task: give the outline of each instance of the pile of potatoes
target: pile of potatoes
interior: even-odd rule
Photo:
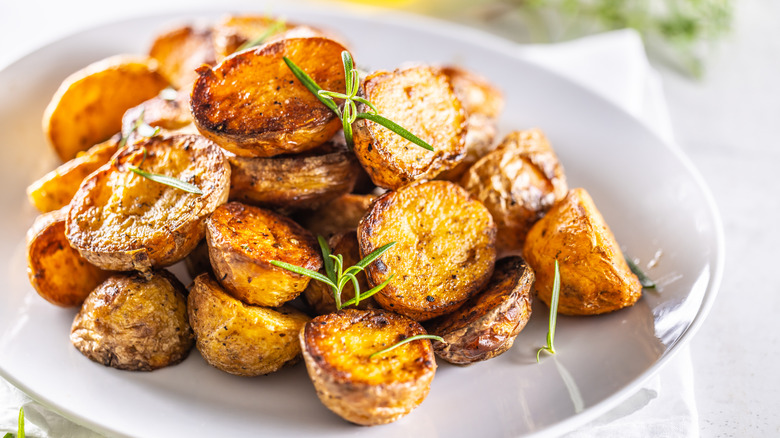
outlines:
[[[216,368],[242,377],[268,374],[303,359],[321,401],[346,420],[363,425],[385,424],[406,415],[426,398],[437,366],[434,355],[461,366],[489,359],[508,350],[529,319],[534,294],[549,304],[555,259],[561,267],[560,313],[574,315],[600,314],[631,305],[641,296],[641,286],[626,264],[611,232],[584,189],[568,190],[563,168],[541,130],[515,131],[496,143],[496,123],[503,105],[501,92],[482,78],[455,66],[418,65],[361,76],[360,93],[384,115],[434,146],[433,153],[364,118],[354,123],[354,147],[345,144],[340,120],[295,78],[282,59],[292,59],[324,89],[341,92],[345,86],[341,52],[349,49],[342,39],[325,31],[264,16],[230,16],[208,28],[179,27],[157,37],[147,57],[117,56],[93,64],[67,78],[46,110],[43,123],[47,137],[63,164],[28,187],[29,199],[42,213],[28,233],[28,270],[31,283],[43,298],[61,307],[81,307],[72,324],[71,341],[86,357],[105,365],[128,370],[151,370],[177,363],[196,345],[203,358]],[[338,312],[329,286],[270,263],[278,261],[325,273],[317,235],[322,235],[347,268],[390,241],[396,244],[356,276],[361,292],[389,280],[387,286],[372,297]],[[141,176],[135,168],[195,185],[200,193],[193,193]],[[187,288],[165,268],[183,260],[193,280]],[[374,354],[409,337],[430,332],[444,341],[419,339],[382,354]],[[341,302],[356,295],[352,283],[346,285]],[[263,34],[268,37],[258,46],[242,47]],[[147,125],[160,129],[150,134],[138,128]]]

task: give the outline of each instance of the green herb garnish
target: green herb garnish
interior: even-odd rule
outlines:
[[[242,45],[237,48],[235,52],[239,52],[252,47],[260,45],[264,42],[270,37],[278,32],[286,29],[286,24],[284,19],[280,19],[274,21],[266,30],[263,34],[251,40],[246,41]]]
[[[391,346],[380,351],[374,353],[369,356],[369,359],[372,359],[376,356],[383,354],[392,350],[404,344],[420,339],[430,339],[437,340],[441,342],[445,342],[443,338],[439,336],[427,334],[419,334],[407,338]]]
[[[650,279],[632,259],[625,255],[624,257],[631,271],[636,275],[640,282],[643,288],[653,289],[657,287],[653,280]]]
[[[345,73],[345,94],[324,90],[306,73],[292,61],[284,56],[284,61],[299,81],[325,105],[335,113],[342,122],[344,134],[348,145],[353,146],[352,124],[358,119],[365,119],[376,123],[386,128],[426,150],[433,151],[433,147],[429,144],[394,122],[379,114],[377,108],[369,101],[357,95],[359,88],[359,76],[357,70],[354,66],[352,58],[348,51],[342,51],[342,57]],[[358,112],[356,102],[364,104],[369,108],[370,112]],[[344,101],[341,110],[333,99],[341,99]]]
[[[366,292],[361,294],[360,288],[356,275],[363,270],[371,263],[397,243],[394,241],[378,248],[356,264],[346,269],[343,266],[343,255],[331,255],[331,249],[323,237],[318,235],[318,240],[323,258],[323,263],[327,276],[305,268],[276,260],[269,262],[278,267],[306,276],[324,283],[331,287],[336,305],[337,310],[353,304],[357,306],[361,299],[366,299],[383,289],[395,276],[392,276],[382,283]],[[351,281],[355,290],[355,297],[342,304],[341,297],[344,286]]]
[[[133,132],[137,132],[140,135],[144,137],[152,137],[157,135],[160,131],[160,127],[153,127],[147,124],[144,120],[145,108],[143,108],[131,128],[126,134],[122,132],[122,137],[119,143],[118,148],[123,148],[127,143],[129,137]]]
[[[542,351],[546,351],[551,354],[555,354],[556,352],[553,344],[557,319],[557,314],[560,290],[560,278],[559,265],[557,260],[555,260],[554,280],[551,301],[550,307],[549,324],[547,338],[547,345],[538,349],[536,357],[538,363],[540,359],[540,354]]]
[[[198,187],[194,185],[173,177],[154,173],[142,170],[140,167],[132,165],[127,165],[126,167],[133,172],[152,181],[170,186],[193,194],[202,195],[203,193]],[[141,164],[142,166],[146,158],[147,152],[146,148],[143,148],[143,156]]]
[[[18,429],[17,433],[16,438],[25,438],[24,423],[24,411],[23,407],[21,407],[19,412],[18,421]],[[2,437],[5,438],[13,438],[13,435],[11,433],[7,433]]]

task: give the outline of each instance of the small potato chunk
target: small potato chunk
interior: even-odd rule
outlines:
[[[481,159],[468,170],[461,180],[461,184],[472,197],[481,201],[488,209],[496,222],[498,229],[496,244],[499,256],[521,252],[528,231],[552,206],[566,195],[567,185],[563,169],[555,153],[541,130],[514,131],[506,137],[498,148]]]
[[[341,126],[340,119],[298,81],[283,60],[286,55],[326,90],[344,90],[345,85],[341,54],[346,49],[340,44],[324,37],[283,39],[235,54],[213,69],[201,67],[191,95],[191,109],[196,126],[203,135],[239,157],[267,157],[287,153],[297,153],[317,147],[333,137]]]
[[[195,334],[197,347],[204,359],[211,365],[223,371],[240,376],[256,376],[272,373],[285,366],[294,364],[299,360],[301,351],[296,338],[310,317],[288,306],[273,309],[245,304],[227,294],[217,282],[208,274],[202,274],[195,279],[189,293],[188,302],[189,319]]]
[[[43,120],[43,130],[58,156],[64,161],[72,159],[80,152],[85,150],[119,132],[123,115],[126,110],[157,95],[168,83],[156,70],[156,62],[150,59],[121,55],[102,60],[92,64],[66,78],[52,98],[44,113]]]
[[[70,338],[74,346],[91,360],[118,369],[138,371],[149,371],[179,363],[186,358],[193,344],[194,337],[187,320],[186,289],[172,274],[164,270],[155,272],[146,280],[140,273],[115,275],[107,279],[89,295],[73,322]]]
[[[78,252],[70,246],[65,236],[65,222],[67,215],[67,208],[40,215],[35,221],[27,235],[27,250],[28,276],[32,285],[42,297],[53,304],[63,307],[79,307],[92,290],[105,280],[110,274],[92,265],[80,256]]]
[[[470,199],[465,191],[455,184],[443,180],[412,184],[379,197],[358,227],[361,256],[366,256],[381,246],[393,242],[397,244],[366,268],[370,284],[377,285],[394,276],[388,285],[374,296],[382,307],[419,321],[423,321],[453,311],[487,283],[492,273],[496,259],[495,242],[496,228],[490,213],[480,202]]]
[[[430,333],[443,337],[445,342],[434,341],[433,345],[437,355],[454,364],[466,365],[496,357],[510,348],[518,334],[525,326],[531,316],[532,288],[535,276],[532,270],[520,257],[514,256],[498,261],[491,279],[486,288],[468,301],[459,309],[432,322],[428,329]]]
[[[331,287],[319,281],[311,281],[304,291],[305,298],[318,315],[336,312],[337,308]],[[343,266],[347,268],[356,264],[361,260],[356,231],[352,231],[332,236],[328,241],[333,255],[343,255]],[[349,281],[341,292],[341,302],[344,303],[354,298],[355,294],[354,286]],[[381,308],[373,297],[361,300],[356,308],[363,309]],[[365,293],[371,289],[364,272],[356,274],[361,293]],[[327,276],[324,269],[320,269],[320,273]]]
[[[347,149],[345,145],[327,144],[302,154],[277,156],[266,158],[250,158],[234,156],[228,158],[232,169],[230,199],[286,213],[303,209],[314,209],[334,199],[351,191],[358,175],[359,165],[353,153]]]
[[[455,167],[465,154],[466,118],[460,102],[456,96],[448,79],[440,70],[425,65],[392,72],[378,72],[368,76],[363,84],[365,98],[375,105],[379,113],[405,128],[433,146],[434,152],[425,150],[384,127],[373,122],[360,119],[354,125],[354,152],[374,183],[379,187],[394,189],[416,180],[433,178],[443,171]]]
[[[211,65],[216,64],[215,49],[212,40],[212,29],[198,29],[191,26],[181,26],[158,36],[154,41],[149,52],[149,56],[157,60],[159,64],[159,71],[175,88],[180,89],[192,84],[197,78],[196,69],[204,64]]]
[[[189,92],[186,88],[175,92],[175,99],[164,98],[160,95],[144,102],[137,106],[130,109],[123,115],[122,122],[122,133],[130,133],[138,120],[143,113],[143,121],[150,126],[172,131],[180,130],[192,124],[192,119],[189,107]],[[165,91],[174,91],[170,89]]]
[[[402,316],[382,310],[361,310],[350,309],[317,317],[305,325],[300,337],[304,360],[321,402],[332,411],[348,421],[365,426],[385,424],[399,419],[421,404],[428,394],[436,368],[435,359],[430,341],[426,339],[412,341],[371,359],[371,355],[414,335],[425,334],[425,330],[417,323]]]
[[[203,273],[213,273],[209,258],[207,241],[204,238],[184,260],[186,270],[190,278],[194,278]]]
[[[370,207],[376,196],[371,195],[346,194],[327,203],[315,211],[307,215],[302,224],[315,235],[329,236],[340,233],[356,230],[362,217],[366,214]]]
[[[558,312],[567,315],[592,315],[606,313],[633,305],[641,296],[642,287],[638,279],[630,270],[615,238],[585,189],[578,188],[570,191],[566,197],[550,209],[546,215],[532,227],[526,240],[523,252],[525,258],[536,274],[535,291],[549,307],[554,279],[554,261],[558,259],[560,274],[560,290]]]
[[[235,202],[231,202],[218,208],[206,222],[209,255],[214,272],[221,284],[236,298],[250,304],[273,307],[278,306],[297,297],[308,285],[310,278],[275,266],[269,262],[276,260],[316,271],[322,267],[322,260],[317,241],[311,234],[289,218],[273,212]]]
[[[71,202],[66,229],[67,239],[88,261],[106,270],[137,270],[146,272],[151,269],[170,265],[186,257],[205,235],[204,219],[227,200],[230,176],[229,164],[221,149],[206,139],[195,135],[177,135],[169,137],[159,136],[141,140],[122,150],[108,163],[89,176],[82,184]],[[128,165],[135,165],[144,171],[173,177],[199,187],[203,194],[197,195],[148,179],[129,170]]]
[[[70,201],[78,190],[81,183],[86,177],[103,165],[108,163],[113,154],[116,153],[120,139],[118,134],[105,142],[97,144],[75,158],[61,165],[33,183],[26,190],[31,203],[40,211],[44,213],[56,210],[68,205]]]

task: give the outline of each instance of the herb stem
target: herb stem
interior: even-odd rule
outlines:
[[[637,277],[640,282],[641,286],[644,288],[652,289],[656,288],[656,285],[642,270],[630,257],[624,256],[625,259],[630,269]]]
[[[407,343],[417,340],[422,339],[431,339],[439,341],[444,342],[443,338],[439,336],[427,334],[419,334],[407,338],[391,346],[380,351],[374,353],[369,356],[369,359],[372,359],[377,356],[388,352]]]
[[[558,307],[560,291],[560,274],[558,261],[555,259],[555,266],[553,287],[550,307],[549,322],[547,338],[547,345],[538,349],[536,357],[538,363],[540,360],[540,352],[545,351],[551,354],[556,354],[554,346],[554,337],[556,328]]]

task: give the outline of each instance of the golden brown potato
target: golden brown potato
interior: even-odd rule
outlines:
[[[461,184],[473,198],[480,200],[489,210],[497,224],[497,249],[499,255],[520,253],[527,234],[533,224],[538,220],[558,201],[566,195],[567,185],[564,173],[555,153],[540,130],[514,131],[506,137],[498,148],[481,159],[468,170],[461,180]]]
[[[305,215],[302,224],[314,234],[327,237],[336,234],[356,230],[360,221],[369,209],[376,196],[370,195],[345,194],[327,203],[315,211]]]
[[[364,168],[377,186],[394,189],[416,180],[433,178],[443,171],[454,167],[464,158],[466,126],[465,113],[446,76],[439,70],[426,66],[419,66],[393,72],[378,72],[368,76],[363,83],[364,97],[376,106],[380,114],[394,121],[433,146],[434,152],[425,150],[387,129],[373,122],[360,119],[354,125],[354,150]]]
[[[218,279],[232,296],[250,304],[273,307],[278,306],[297,297],[306,287],[310,278],[275,266],[269,262],[276,260],[316,271],[322,267],[322,260],[316,239],[306,230],[290,219],[274,212],[238,203],[232,202],[218,208],[206,222],[210,262]]]
[[[536,274],[535,291],[549,307],[554,279],[554,261],[558,259],[560,274],[560,290],[558,312],[567,315],[591,315],[609,312],[633,305],[640,298],[642,289],[640,282],[630,270],[615,238],[585,189],[578,188],[570,191],[564,199],[553,206],[544,217],[532,227],[527,237],[523,251],[525,258]]]
[[[354,186],[358,173],[359,165],[353,153],[347,149],[345,145],[337,145],[330,142],[313,150],[300,154],[261,158],[252,158],[233,156],[229,158],[232,170],[231,180],[230,199],[286,213],[302,209],[314,209],[340,196],[350,192]]]
[[[213,33],[213,43],[216,53],[218,62],[220,62],[235,52],[246,43],[254,40],[266,35],[266,39],[262,42],[268,42],[274,36],[284,32],[289,29],[297,25],[287,22],[281,18],[264,15],[230,15],[225,17],[214,26]]]
[[[77,154],[110,137],[121,129],[122,116],[126,110],[157,95],[168,83],[156,70],[156,62],[150,59],[121,55],[96,62],[72,74],[60,86],[44,112],[43,123],[44,132],[58,156],[64,161],[74,158]]]
[[[361,260],[356,231],[352,231],[332,236],[328,241],[332,255],[343,255],[343,265],[345,269],[354,265]],[[319,281],[311,281],[304,291],[305,298],[318,315],[336,312],[337,308],[331,287]],[[344,303],[354,298],[355,294],[354,286],[349,281],[342,290],[340,302]],[[364,309],[381,308],[372,296],[360,301],[357,308]],[[365,293],[371,289],[364,272],[356,274],[361,293]],[[324,269],[320,269],[320,273],[327,276]]]
[[[56,210],[68,205],[78,189],[82,181],[90,174],[109,161],[112,155],[116,153],[120,138],[118,134],[110,139],[94,146],[71,160],[66,162],[33,183],[27,189],[28,199],[40,211],[44,213]]]
[[[465,191],[455,184],[443,180],[412,184],[379,197],[358,227],[361,256],[366,256],[381,246],[393,242],[397,244],[368,266],[366,271],[371,285],[377,285],[394,276],[388,285],[374,296],[382,307],[420,321],[426,320],[453,311],[486,284],[492,273],[496,257],[495,246],[495,225],[487,209],[477,201],[470,199]]]
[[[324,37],[283,39],[235,54],[213,69],[201,68],[191,96],[191,108],[195,123],[202,134],[238,156],[253,157],[267,157],[287,153],[299,153],[323,144],[341,128],[340,119],[298,81],[282,59],[286,56],[306,72],[324,89],[342,91],[346,87],[340,53],[346,49],[337,42]]]
[[[53,304],[64,307],[79,307],[92,290],[105,280],[110,274],[92,265],[82,258],[76,250],[71,248],[65,236],[65,222],[67,215],[67,208],[40,215],[27,233],[27,249],[28,277],[35,290],[45,299]]]
[[[154,41],[149,52],[149,56],[157,60],[159,64],[159,71],[166,79],[178,89],[191,85],[198,76],[195,70],[204,64],[211,65],[216,64],[216,55],[212,40],[212,29],[197,29],[191,26],[183,26],[171,30],[158,36]]]
[[[133,127],[143,113],[143,122],[153,127],[158,127],[170,131],[174,131],[182,129],[193,123],[189,107],[189,91],[185,88],[176,92],[171,89],[166,89],[166,94],[161,94],[134,107],[125,112],[122,119],[122,132],[127,133],[131,132]],[[168,98],[168,91],[170,91],[175,98]]]
[[[187,356],[193,344],[194,337],[187,320],[185,288],[172,274],[164,270],[153,273],[148,280],[140,274],[117,274],[107,279],[89,295],[73,322],[70,338],[74,346],[91,360],[116,369],[149,371],[179,363]]]
[[[159,136],[141,140],[119,152],[112,160],[85,179],[71,203],[65,232],[70,243],[86,259],[97,266],[109,270],[133,270],[148,271],[154,267],[168,266],[186,257],[205,235],[204,219],[228,198],[230,167],[220,148],[206,139],[193,135],[178,135],[169,137]],[[199,187],[203,194],[197,195],[148,179],[129,170],[128,165],[138,166],[144,171],[173,177]]]
[[[190,278],[194,278],[201,274],[206,273],[214,274],[210,263],[208,251],[208,245],[206,239],[203,239],[187,257],[184,259],[185,267]]]
[[[532,288],[535,276],[532,270],[521,258],[514,256],[497,261],[492,278],[484,290],[472,298],[456,311],[433,321],[428,327],[429,333],[443,337],[445,342],[434,341],[433,346],[437,355],[452,363],[465,365],[495,357],[509,349],[519,333],[525,326],[531,316]]]
[[[382,310],[348,310],[320,316],[307,323],[300,335],[301,347],[309,375],[313,382],[318,396],[324,405],[347,421],[366,426],[384,424],[397,420],[418,406],[427,396],[436,369],[436,365],[430,341],[426,339],[412,341],[371,359],[371,355],[414,335],[425,334],[425,330],[417,323],[402,316]]]
[[[285,366],[296,363],[300,357],[300,346],[296,338],[310,317],[288,306],[273,309],[245,304],[227,294],[217,282],[208,274],[202,274],[195,279],[189,293],[188,302],[189,319],[195,334],[197,347],[204,359],[211,365],[223,371],[240,376],[255,376],[272,373]]]

